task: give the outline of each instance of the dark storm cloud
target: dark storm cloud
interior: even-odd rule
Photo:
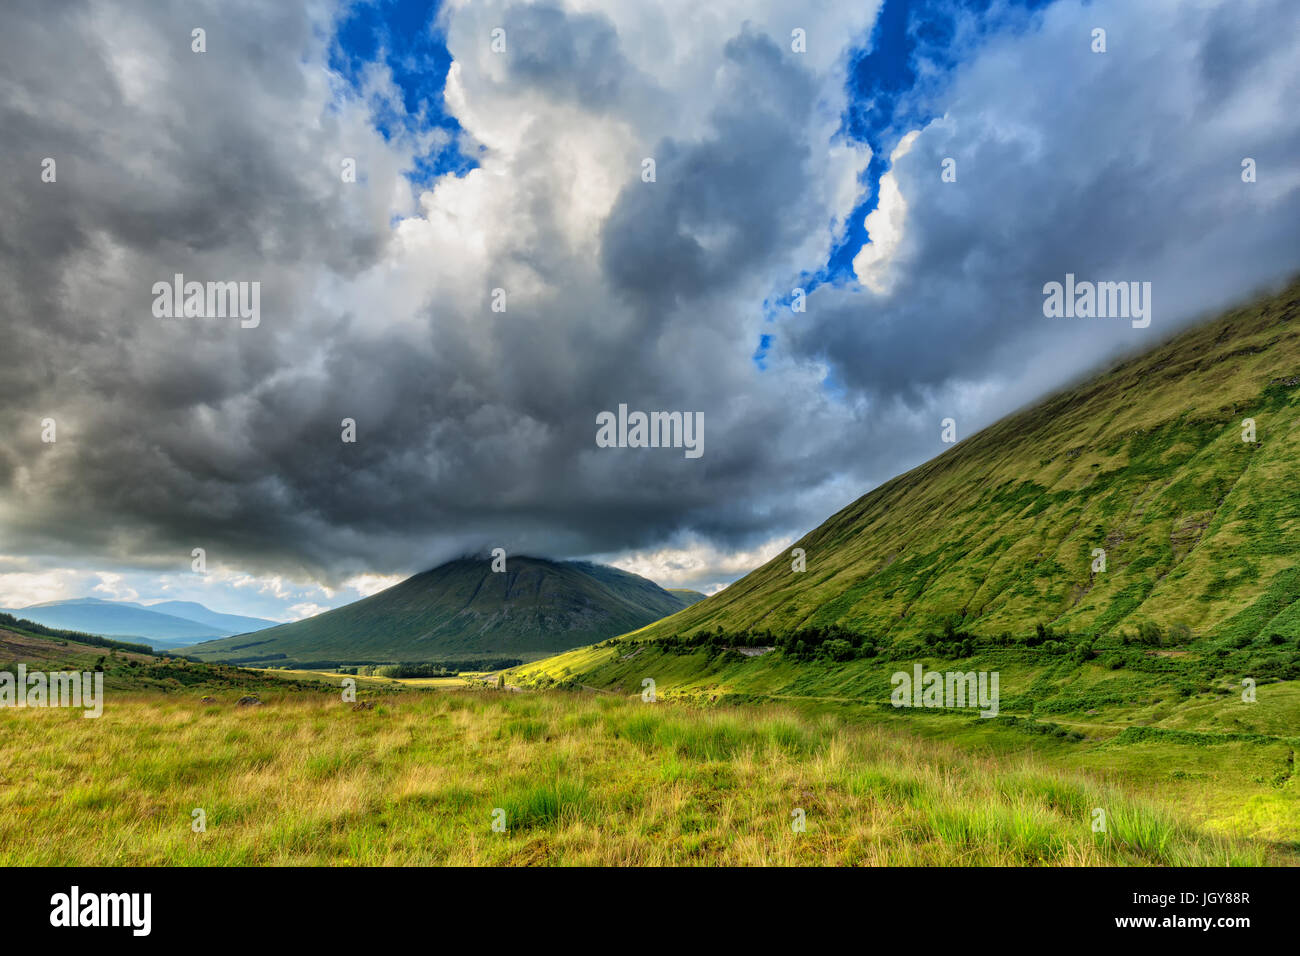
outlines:
[[[655,203],[637,205],[645,184],[631,179],[606,238],[723,229],[725,246],[709,254],[704,285],[648,245],[639,267],[692,305],[670,316],[651,308],[652,293],[618,316],[603,289],[583,290],[594,278],[555,232],[556,200],[546,180],[521,177],[513,188],[529,219],[498,251],[501,269],[523,264],[544,280],[547,289],[502,317],[477,310],[442,317],[435,306],[414,332],[396,339],[365,331],[372,320],[315,294],[312,281],[364,271],[384,247],[362,211],[346,214],[331,166],[342,145],[328,115],[290,120],[296,103],[309,97],[295,50],[311,46],[308,19],[271,12],[265,20],[163,12],[117,21],[108,35],[90,7],[51,30],[32,7],[7,16],[8,62],[31,94],[5,102],[5,126],[18,131],[29,155],[8,167],[9,194],[19,198],[5,235],[26,252],[7,261],[8,280],[30,279],[27,311],[45,318],[34,325],[12,310],[6,320],[16,367],[40,369],[6,410],[11,493],[36,507],[8,515],[8,547],[98,553],[114,560],[173,566],[200,545],[218,562],[285,571],[386,570],[494,544],[553,553],[607,550],[654,538],[682,522],[723,535],[752,533],[751,482],[778,461],[782,423],[758,425],[721,407],[707,349],[732,346],[740,328],[701,329],[700,303],[764,265],[794,229],[808,147],[801,128],[814,88],[767,38],[744,32],[725,47],[727,94],[705,140],[665,146],[665,174],[681,181],[657,186]],[[516,70],[527,83],[599,107],[614,105],[628,70],[607,21],[518,8],[510,19]],[[617,457],[593,448],[595,414],[624,400],[642,409],[707,409],[708,459],[702,468],[674,453]],[[263,325],[247,332],[212,319],[158,321],[150,315],[151,284],[178,271],[193,279],[261,279]],[[47,70],[58,49],[85,65],[68,90]],[[693,350],[668,367],[653,350],[674,335]],[[42,447],[37,422],[48,412],[60,422],[59,443]],[[58,184],[38,183],[39,158],[50,153],[60,160]],[[356,418],[361,440],[354,446],[338,441],[342,417]],[[208,53],[191,53],[189,30],[206,23]],[[774,205],[748,202],[755,189],[786,197]],[[788,524],[794,508],[767,507],[767,514]],[[730,364],[749,376],[744,344]],[[537,162],[546,158],[546,130],[538,130]],[[637,290],[616,282],[618,296],[638,299]],[[739,108],[744,87],[759,111]],[[285,55],[267,56],[270,36]],[[738,504],[718,509],[719,492]]]
[[[366,104],[395,94],[377,73],[362,98],[342,95],[322,68],[330,24],[283,3],[245,8],[88,4],[7,6],[0,35],[0,123],[10,144],[0,168],[0,312],[7,374],[0,378],[0,553],[93,557],[106,563],[174,568],[203,546],[211,561],[255,571],[340,577],[360,570],[405,571],[481,547],[566,556],[660,546],[682,531],[738,549],[813,525],[871,485],[940,450],[939,418],[956,414],[964,434],[1133,338],[1132,330],[1053,326],[1041,316],[1041,284],[1069,272],[1156,282],[1156,330],[1277,276],[1297,247],[1295,177],[1297,122],[1265,100],[1295,86],[1295,69],[1279,70],[1285,41],[1235,35],[1257,19],[1183,24],[1200,47],[1162,49],[1157,28],[1123,7],[1107,7],[1114,51],[1102,65],[1060,52],[1096,14],[1069,10],[953,79],[947,119],[925,130],[895,168],[907,211],[884,291],[822,287],[805,313],[764,321],[763,307],[823,263],[837,209],[828,180],[854,167],[827,161],[826,85],[776,36],[738,20],[719,35],[684,26],[714,56],[703,80],[679,89],[632,57],[611,16],[541,6],[465,7],[447,13],[468,131],[493,144],[465,181],[442,183],[417,211],[401,173],[420,149],[372,130]],[[197,280],[261,280],[261,324],[153,318],[151,285],[178,272]],[[704,412],[705,454],[595,447],[595,415],[618,407]],[[1223,70],[1234,55],[1255,64],[1217,106],[1206,105],[1207,57]],[[1254,154],[1271,178],[1243,195],[1236,164]],[[505,24],[511,53],[493,67],[486,28]],[[750,361],[761,331],[776,335],[766,372]],[[364,182],[341,184],[339,161],[357,156]],[[960,182],[941,186],[938,162],[956,155]],[[58,183],[39,182],[42,157],[58,158]],[[58,443],[40,443],[42,417],[58,419]],[[207,28],[208,53],[189,51],[193,27]],[[341,419],[357,420],[357,444],[340,442]],[[510,292],[506,313],[488,308],[496,286]],[[656,159],[656,183],[640,181],[643,156]]]
[[[262,279],[264,312],[282,314],[295,305],[294,269],[306,262],[348,274],[373,261],[386,240],[338,198],[335,118],[293,116],[306,85],[297,54],[312,45],[312,24],[302,10],[279,4],[233,16],[187,4],[131,6],[7,4],[0,34],[0,58],[11,81],[0,101],[0,124],[10,145],[3,168],[3,334],[7,368],[3,428],[10,495],[25,492],[37,508],[12,515],[6,531],[9,547],[103,548],[106,541],[146,559],[199,537],[252,539],[281,530],[288,516],[250,533],[234,526],[252,510],[262,475],[241,471],[252,434],[240,439],[223,403],[265,388],[292,360],[297,345],[270,324],[256,337],[199,321],[164,323],[151,317],[152,284],[179,272],[197,280]],[[61,427],[57,445],[41,445],[39,421],[49,414]],[[207,53],[191,51],[191,30],[206,28]],[[45,156],[57,161],[57,182],[39,179]],[[25,468],[24,489],[14,488],[17,468]],[[194,427],[209,415],[210,429]]]
[[[704,141],[682,144],[668,139],[655,150],[656,181],[652,189],[639,182],[624,190],[606,223],[602,238],[603,264],[610,282],[632,300],[657,310],[688,301],[724,294],[815,228],[813,221],[820,211],[806,195],[807,160],[812,149],[796,124],[812,108],[816,84],[768,38],[746,30],[723,48],[730,86],[711,118],[713,133]],[[707,249],[697,237],[704,232],[717,238]]]

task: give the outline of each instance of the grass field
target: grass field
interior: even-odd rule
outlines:
[[[353,709],[336,691],[263,693],[263,706],[240,707],[233,687],[208,704],[193,693],[117,693],[97,721],[61,710],[0,710],[0,865],[491,864],[920,864],[1191,865],[1296,863],[1294,781],[1258,783],[1239,771],[1242,754],[1196,764],[1193,746],[1183,775],[1135,775],[1127,750],[1117,767],[1081,766],[1070,743],[983,729],[978,741],[957,740],[970,722],[953,723],[952,743],[926,733],[924,722],[899,723],[775,706],[702,707],[586,693],[408,689],[379,696],[373,709]],[[1131,759],[1167,763],[1176,744],[1153,740]],[[195,808],[206,813],[206,832],[192,831]],[[1093,832],[1097,809],[1105,812],[1106,831]],[[1261,799],[1257,818],[1236,812]],[[1225,798],[1224,773],[1237,782]],[[793,828],[802,809],[806,830]]]

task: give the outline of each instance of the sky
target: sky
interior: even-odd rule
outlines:
[[[291,621],[351,601],[454,557],[491,551],[608,561],[668,585],[716,592],[881,482],[943,452],[945,418],[960,439],[1115,359],[1294,276],[1300,263],[1300,17],[1290,0],[787,2],[335,2],[126,2],[10,0],[0,20],[0,608],[74,597],[198,600],[218,610]],[[1065,278],[1151,283],[1151,322],[1045,316],[1043,285]],[[600,446],[596,416],[620,408],[702,414],[704,450]],[[260,283],[257,318],[159,315],[155,285],[184,281]]]

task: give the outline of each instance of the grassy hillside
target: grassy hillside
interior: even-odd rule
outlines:
[[[601,640],[640,627],[678,611],[690,602],[635,574],[587,562],[556,562],[526,557],[510,557],[503,573],[493,573],[490,561],[464,559],[445,564],[360,601],[300,622],[190,647],[185,652],[206,660],[286,663],[404,661],[454,661],[495,655],[526,660]]]
[[[795,572],[786,552],[723,591],[644,632],[650,639],[720,627],[728,633],[763,631],[779,636],[832,625],[885,642],[949,630],[985,636],[1032,634],[1039,623],[1065,633],[1100,635],[1157,627],[1165,642],[1186,643],[1201,639],[1231,647],[1283,637],[1293,660],[1300,627],[1300,499],[1293,476],[1300,451],[1300,287],[1299,282],[1281,293],[1193,329],[1031,409],[1010,416],[863,496],[797,542],[806,553],[806,572]],[[1246,417],[1255,420],[1256,442],[1241,440]],[[1093,572],[1094,549],[1105,549],[1105,571]]]
[[[252,694],[297,690],[306,686],[302,681],[288,681],[260,672],[218,664],[202,663],[150,653],[147,647],[86,635],[50,635],[8,625],[0,627],[0,672],[13,672],[20,662],[31,671],[103,671],[107,704],[122,694],[148,692],[165,694],[183,692],[191,694],[237,691]],[[334,687],[334,680],[321,679],[311,690],[322,690]]]

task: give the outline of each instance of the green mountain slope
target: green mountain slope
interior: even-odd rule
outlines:
[[[1209,637],[1235,642],[1300,634],[1300,497],[1294,477],[1300,454],[1300,282],[1283,292],[1198,326],[1032,408],[1010,416],[858,499],[795,544],[806,551],[806,572],[794,572],[789,551],[712,597],[637,635],[638,640],[697,633],[700,629],[781,634],[835,625],[886,643],[946,629],[986,636],[1031,634],[1040,623],[1064,632],[1093,635],[1155,626],[1184,640]],[[1254,419],[1257,441],[1242,442],[1245,418]],[[1105,571],[1093,572],[1094,549],[1105,549]]]
[[[690,599],[672,594],[647,579],[611,567],[585,562],[557,562],[525,557],[510,557],[503,573],[493,573],[488,560],[457,560],[412,577],[391,588],[354,603],[302,621],[194,646],[186,652],[206,660],[288,662],[454,661],[494,656],[530,659],[601,640],[642,626],[683,609]]]

